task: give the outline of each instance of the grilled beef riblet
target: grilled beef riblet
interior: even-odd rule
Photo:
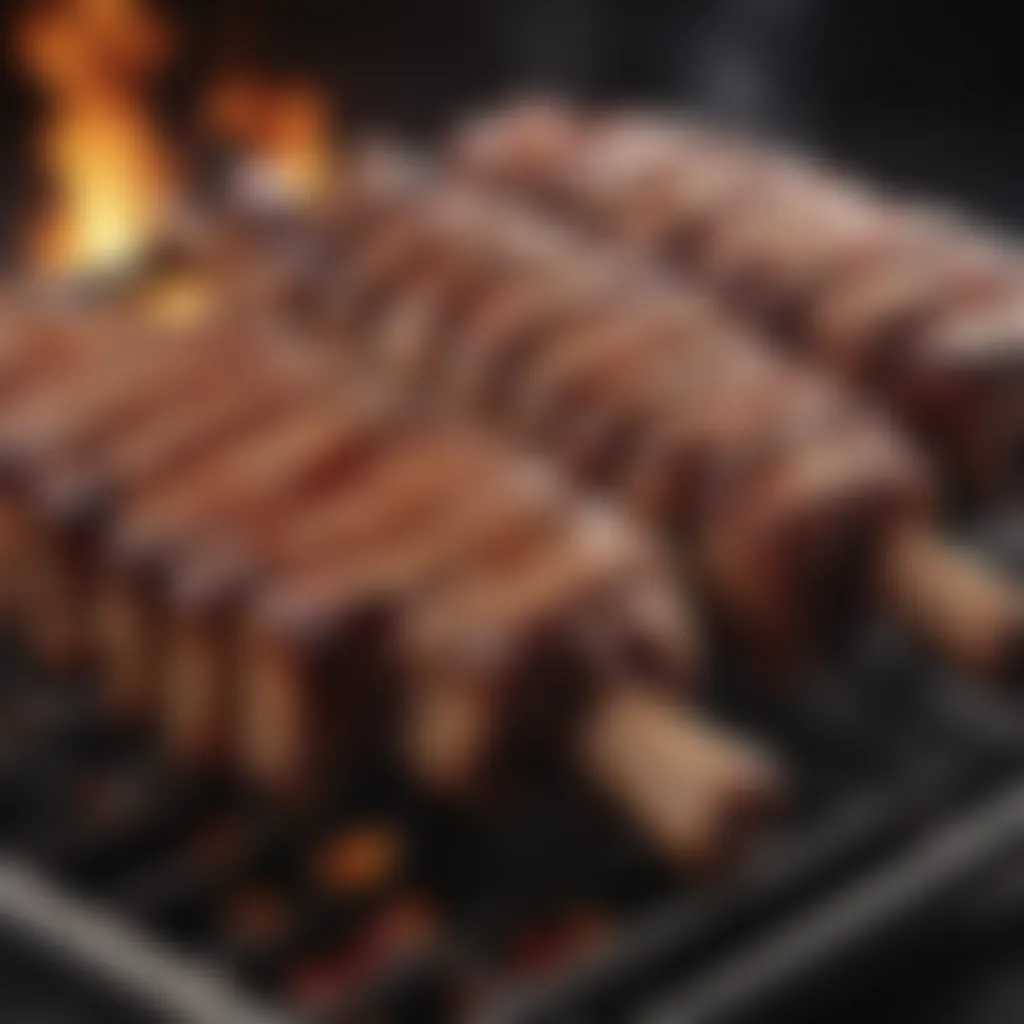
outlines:
[[[588,114],[549,104],[529,104],[487,117],[461,134],[454,146],[453,162],[464,172],[528,196],[629,247],[657,256],[663,264],[711,283],[785,343],[795,345],[831,373],[881,401],[927,443],[957,477],[974,486],[1004,486],[1016,479],[1016,463],[1024,436],[1024,282],[1017,254],[949,216],[871,191],[839,177],[832,169],[700,126],[629,113]]]
[[[550,761],[561,755],[622,805],[667,854],[695,866],[726,857],[743,826],[775,798],[775,774],[755,755],[677,705],[678,689],[696,673],[694,635],[647,541],[609,512],[597,512],[530,460],[506,455],[466,431],[428,419],[339,371],[337,361],[222,319],[185,329],[125,315],[75,328],[57,317],[49,329],[3,338],[0,371],[0,449],[3,519],[0,579],[11,624],[55,667],[95,666],[105,704],[124,724],[153,731],[180,764],[233,768],[292,802],[313,799],[366,759],[390,759],[423,785],[464,800],[492,798],[513,783],[544,785],[529,769],[538,750]],[[663,737],[651,757],[663,797],[653,800],[634,783],[646,733]],[[462,704],[460,730],[440,729],[426,745],[423,723],[445,721]],[[548,672],[537,688],[541,661],[552,667],[554,651],[566,674]],[[477,665],[475,652],[493,644],[498,662]]]
[[[758,342],[757,336],[698,293],[684,291],[653,270],[606,250],[595,252],[579,237],[464,183],[381,173],[376,159],[350,165],[325,233],[334,256],[322,306],[309,317],[328,341],[370,367],[399,393],[467,422],[492,428],[531,450],[542,451],[576,479],[614,494],[687,546],[706,589],[763,664],[792,667],[814,649],[816,637],[846,618],[859,592],[877,599],[959,664],[978,674],[1006,674],[1020,653],[1024,616],[1020,595],[944,545],[933,533],[931,479],[913,450],[885,423],[828,380]],[[963,595],[984,592],[989,628],[959,629]]]

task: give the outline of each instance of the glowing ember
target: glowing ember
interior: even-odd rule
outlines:
[[[140,254],[163,221],[176,176],[145,94],[171,53],[170,36],[139,0],[67,0],[27,4],[16,39],[21,66],[43,95],[48,109],[36,140],[36,153],[49,187],[47,203],[29,232],[28,251],[33,264],[47,271],[64,273],[120,268]]]

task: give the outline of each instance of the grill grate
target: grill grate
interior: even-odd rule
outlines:
[[[277,1020],[331,1022],[370,1012],[391,1020],[449,1020],[454,1015],[520,1024],[567,1020],[618,1021],[654,1006],[652,1020],[739,1018],[768,993],[785,992],[862,950],[866,936],[907,936],[898,927],[945,901],[970,874],[1022,839],[1024,820],[1015,786],[1024,758],[1013,709],[940,673],[880,629],[843,660],[844,670],[793,693],[757,693],[723,670],[713,691],[721,714],[784,753],[799,785],[778,835],[735,878],[687,886],[672,880],[602,814],[575,794],[555,794],[532,820],[472,825],[380,778],[338,796],[327,814],[286,814],[225,780],[180,778],[167,768],[144,740],[112,734],[93,707],[87,683],[44,679],[22,660],[8,656],[0,686],[0,837],[13,863],[29,864],[72,909],[82,901],[151,943],[155,957],[209,971],[250,1014],[255,1003]],[[759,942],[784,950],[777,971],[766,971]],[[840,912],[875,892],[871,915]],[[148,986],[157,1011],[168,998],[166,981]],[[935,835],[953,849],[946,860],[929,852]],[[114,955],[105,964],[116,975],[126,970]],[[20,905],[15,915],[24,923],[32,910]]]

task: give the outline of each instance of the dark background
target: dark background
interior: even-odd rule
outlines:
[[[231,53],[242,53],[261,65],[309,70],[332,85],[343,123],[429,132],[466,109],[508,92],[548,87],[588,96],[692,106],[781,136],[795,138],[895,181],[956,197],[1004,221],[1024,219],[1024,200],[1017,186],[1024,164],[1016,126],[1024,103],[1024,72],[1017,29],[1019,7],[1009,0],[625,0],[162,0],[182,36],[181,59],[162,89],[165,112],[182,124],[209,68]],[[18,82],[7,52],[0,67],[0,156],[6,180],[0,211],[9,223],[33,182],[23,167],[24,138],[34,112],[30,96]],[[20,0],[0,0],[0,40],[9,41],[11,20]]]

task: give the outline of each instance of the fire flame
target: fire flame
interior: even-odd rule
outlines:
[[[213,136],[240,155],[247,185],[270,197],[288,201],[313,199],[321,194],[328,181],[333,154],[330,106],[324,91],[312,81],[301,76],[283,77],[243,71],[223,73],[208,94],[203,113],[204,127]]]
[[[49,272],[69,273],[120,268],[139,256],[161,225],[177,178],[163,138],[150,109],[147,92],[171,54],[172,40],[165,28],[139,0],[52,0],[28,4],[17,32],[16,45],[21,67],[43,96],[47,110],[36,140],[36,155],[48,182],[48,197],[40,216],[30,227],[27,248],[34,265]]]

